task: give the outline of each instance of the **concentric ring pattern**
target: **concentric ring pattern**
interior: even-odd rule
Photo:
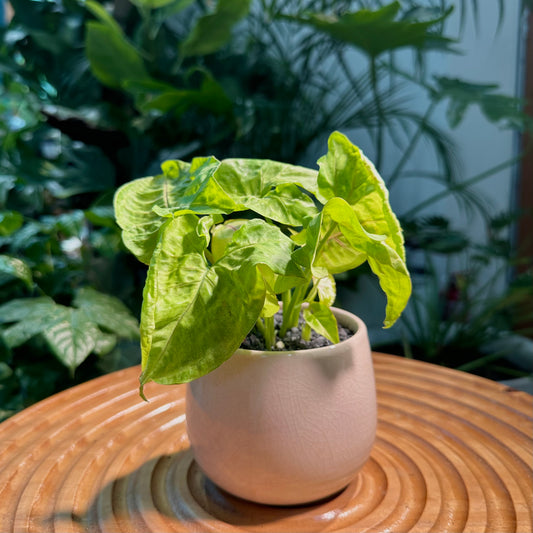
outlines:
[[[349,487],[329,499],[309,506],[280,508],[252,504],[223,493],[202,474],[193,460],[186,436],[183,387],[147,386],[149,403],[142,402],[137,393],[138,367],[121,371],[75,387],[37,404],[0,425],[0,532],[155,532],[308,532],[331,531],[362,532],[533,532],[533,397],[490,381],[448,369],[383,354],[374,354],[379,410],[378,436],[370,460]]]

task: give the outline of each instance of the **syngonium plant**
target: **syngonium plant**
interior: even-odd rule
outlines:
[[[406,305],[411,292],[411,283],[406,264],[402,231],[389,203],[388,192],[373,164],[341,133],[333,132],[328,141],[328,153],[318,160],[319,171],[269,160],[198,157],[187,163],[176,159],[162,163],[163,174],[132,180],[117,191],[114,202],[116,216],[126,246],[141,261],[149,265],[143,296],[141,320],[142,373],[140,377],[141,388],[150,381],[167,384],[188,382],[210,372],[231,356],[255,325],[262,334],[271,347],[275,340],[274,316],[283,302],[283,320],[279,335],[297,325],[302,308],[305,323],[302,336],[309,337],[311,328],[334,343],[339,342],[337,324],[331,308],[335,298],[335,275],[355,268],[367,261],[387,297],[384,326],[389,327],[397,320]]]

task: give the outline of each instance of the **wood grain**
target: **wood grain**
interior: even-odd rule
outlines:
[[[183,387],[149,385],[146,390],[150,403],[143,402],[137,395],[138,368],[124,370],[72,388],[29,408],[0,425],[0,532],[195,532],[283,531],[298,532],[341,531],[407,532],[533,532],[533,397],[472,375],[388,355],[374,353],[379,409],[378,437],[370,459],[355,480],[346,489],[330,499],[303,507],[271,507],[252,504],[223,493],[200,472],[193,459],[186,436]]]

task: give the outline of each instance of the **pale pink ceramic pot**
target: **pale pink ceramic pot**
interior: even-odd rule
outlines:
[[[333,346],[294,352],[267,352],[239,350],[216,370],[190,383],[187,390],[186,403],[187,428],[195,459],[202,470],[215,484],[233,495],[259,503],[275,505],[291,505],[307,503],[330,496],[348,485],[368,458],[375,438],[377,416],[374,374],[366,326],[359,318],[345,311],[334,309],[338,322],[356,332],[351,338]]]

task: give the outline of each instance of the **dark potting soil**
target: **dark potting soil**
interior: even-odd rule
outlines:
[[[276,332],[275,346],[267,350],[279,351],[291,351],[322,347],[332,345],[330,341],[321,335],[312,330],[310,338],[308,341],[302,339],[302,330],[304,322],[302,315],[300,315],[299,323],[298,327],[290,328],[283,339],[278,336],[279,329],[282,322],[282,315],[279,311],[274,317],[275,328]],[[242,343],[240,348],[255,350],[266,350],[265,340],[261,334],[255,327]],[[338,327],[340,341],[346,340],[355,333],[339,324]]]

